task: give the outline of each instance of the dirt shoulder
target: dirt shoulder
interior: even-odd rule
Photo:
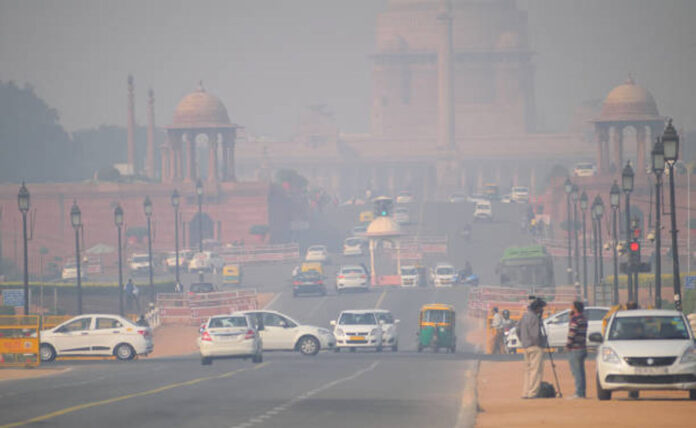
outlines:
[[[64,373],[71,370],[70,368],[0,368],[0,382],[12,380],[33,378],[57,375]]]
[[[688,392],[641,392],[639,400],[629,400],[626,392],[614,393],[611,401],[601,403],[596,399],[595,382],[595,363],[588,360],[586,364],[587,378],[587,399],[582,400],[554,399],[521,400],[523,361],[504,362],[482,361],[478,377],[478,396],[480,412],[477,419],[476,427],[480,428],[557,426],[566,428],[575,427],[581,428],[610,425],[614,428],[625,427],[677,427],[694,426],[694,403],[688,400]],[[556,357],[556,366],[563,396],[572,396],[574,392],[574,385],[567,360]],[[547,359],[544,364],[544,380],[553,384],[553,376],[550,363]]]

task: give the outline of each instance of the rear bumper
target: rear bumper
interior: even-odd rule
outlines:
[[[301,285],[299,286],[293,286],[293,290],[294,294],[309,294],[326,293],[325,285]]]
[[[253,340],[247,340],[242,342],[226,344],[220,343],[215,343],[201,342],[199,346],[199,352],[202,357],[223,357],[246,356],[256,355],[260,350],[257,345]]]

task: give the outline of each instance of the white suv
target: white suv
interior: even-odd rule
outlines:
[[[696,346],[693,333],[687,320],[681,312],[673,310],[627,310],[616,312],[610,319],[603,337],[600,333],[590,334],[590,340],[601,344],[598,349],[596,363],[597,396],[599,400],[611,400],[612,391],[623,390],[632,392],[634,399],[640,390],[680,390],[689,391],[690,400],[696,400]]]
[[[474,212],[473,216],[475,221],[481,220],[492,221],[493,217],[492,204],[488,201],[478,200],[476,203]]]
[[[149,258],[148,254],[132,254],[129,260],[129,268],[131,272],[135,274],[140,273],[144,273],[148,271],[149,267]]]
[[[263,344],[263,351],[298,351],[304,355],[311,356],[315,355],[322,349],[332,349],[335,345],[335,339],[329,330],[309,325],[302,325],[288,316],[275,311],[265,310],[252,310],[238,313],[250,316],[260,334]]]
[[[440,263],[435,266],[432,271],[432,282],[435,287],[450,287],[454,284],[457,273],[456,269],[450,264],[444,263]]]
[[[323,245],[311,245],[307,250],[305,258],[305,261],[310,262],[321,262],[326,264],[330,263],[327,247]]]
[[[343,349],[349,349],[353,351],[358,348],[372,348],[379,352],[383,350],[383,331],[379,323],[374,309],[366,310],[347,310],[340,313],[337,321],[332,319],[331,324],[334,328],[334,335],[336,339],[336,353]]]

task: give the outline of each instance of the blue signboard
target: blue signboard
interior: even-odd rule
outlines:
[[[3,304],[7,306],[24,306],[24,289],[8,289],[6,290],[2,290]]]
[[[686,276],[685,283],[685,289],[696,289],[696,276]]]

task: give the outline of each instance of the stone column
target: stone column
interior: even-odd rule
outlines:
[[[170,149],[167,144],[160,145],[161,178],[161,182],[166,183],[172,182],[169,175],[170,169]]]
[[[154,93],[152,89],[149,89],[148,94],[148,105],[147,114],[148,118],[147,137],[147,144],[145,168],[145,174],[151,179],[155,177],[155,161],[154,157],[155,139],[155,126],[154,103]]]
[[[208,174],[207,181],[211,183],[217,182],[218,178],[218,168],[217,155],[218,137],[217,132],[210,132],[207,134],[208,140],[208,151],[209,155],[208,164]]]
[[[611,139],[613,146],[613,163],[615,167],[615,172],[620,173],[622,169],[623,165],[623,127],[619,126],[615,126],[611,128]]]
[[[645,126],[641,125],[635,127],[636,131],[637,157],[637,164],[634,169],[637,175],[646,175],[646,165],[645,161],[646,149],[646,137],[647,135]]]
[[[134,130],[135,126],[134,109],[134,85],[133,76],[129,75],[127,79],[128,89],[128,101],[127,124],[127,159],[128,163],[133,169],[132,174],[138,173],[135,169],[135,155]]]
[[[597,124],[595,130],[596,137],[597,141],[597,166],[599,173],[606,173],[609,168],[609,164],[608,159],[606,155],[606,147],[609,137],[608,133],[608,129],[604,126]]]
[[[195,135],[191,134],[186,134],[187,156],[187,168],[186,181],[190,182],[194,181],[198,178],[196,172],[196,154],[195,139]]]
[[[224,147],[226,147],[225,162],[225,181],[236,181],[235,160],[235,152],[234,154],[235,146],[236,131],[234,128],[223,134],[223,139],[225,143]]]

